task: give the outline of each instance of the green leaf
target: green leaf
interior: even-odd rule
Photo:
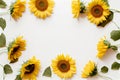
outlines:
[[[116,56],[117,59],[120,60],[120,54],[119,52]]]
[[[114,39],[112,40],[116,41],[120,39],[120,30],[114,30],[109,34],[111,35],[111,39]]]
[[[2,0],[0,0],[0,8],[6,8],[7,4]]]
[[[118,47],[113,45],[109,47],[111,47],[111,49],[113,49],[114,51],[118,50]]]
[[[112,70],[119,70],[120,66],[120,64],[118,62],[114,62],[111,67]]]
[[[1,18],[0,19],[0,27],[4,30],[6,26],[6,22],[5,19]]]
[[[105,3],[109,6],[108,0],[104,0],[102,1],[107,2]]]
[[[43,76],[50,77],[51,77],[52,74],[50,66],[46,68],[43,74]]]
[[[0,36],[0,48],[3,47],[7,46],[6,45],[6,38],[4,34],[2,33]]]
[[[105,27],[106,25],[107,24],[111,21],[113,20],[114,14],[111,10],[110,12],[112,13],[106,18],[106,20],[96,26],[100,26]]]
[[[19,75],[17,75],[15,79],[16,80],[22,80],[21,76]]]
[[[104,66],[101,68],[101,72],[103,73],[107,73],[108,71],[108,67]]]
[[[11,74],[13,71],[10,65],[9,64],[5,64],[7,65],[4,65],[4,73],[7,74]]]

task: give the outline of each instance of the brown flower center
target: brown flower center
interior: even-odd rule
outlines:
[[[29,74],[33,72],[35,68],[35,65],[33,64],[31,64],[25,67],[25,70],[26,68],[25,74]]]
[[[37,9],[41,11],[45,11],[48,7],[48,1],[46,0],[36,0],[36,4],[35,4]]]
[[[98,18],[102,16],[103,14],[103,10],[102,6],[98,5],[94,6],[91,10],[91,13],[94,17]]]
[[[58,69],[62,72],[66,72],[70,70],[70,65],[68,61],[62,60],[60,61],[59,61],[57,65]]]
[[[15,47],[11,53],[12,56],[13,54],[14,56],[15,52],[17,52],[20,47],[21,46],[16,46],[18,47]]]

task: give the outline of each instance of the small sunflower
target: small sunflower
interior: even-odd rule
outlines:
[[[21,17],[23,12],[25,11],[25,7],[26,1],[16,0],[16,2],[11,5],[10,8],[10,13],[12,17],[16,20],[17,20]]]
[[[77,18],[78,18],[80,14],[81,9],[80,4],[80,0],[72,0],[72,13],[74,16],[72,17]]]
[[[8,49],[8,61],[9,59],[11,63],[16,62],[18,60],[22,53],[21,51],[24,51],[26,48],[26,41],[22,39],[24,38],[21,36],[20,36],[18,37],[13,41],[9,44]]]
[[[97,45],[97,49],[98,51],[97,56],[98,58],[102,58],[105,54],[108,49],[110,48],[110,44],[106,39],[104,36],[98,43]]]
[[[34,13],[35,16],[39,18],[45,19],[46,17],[51,16],[52,12],[53,12],[54,2],[53,0],[30,0],[29,5],[30,10],[33,14]]]
[[[65,78],[70,78],[76,73],[76,69],[75,60],[73,60],[70,56],[66,55],[68,56],[64,56],[63,54],[59,55],[58,55],[56,59],[52,61],[52,64],[53,72],[59,76],[59,77],[63,78],[67,79]]]
[[[82,76],[81,74],[82,78],[86,78],[91,77],[97,75],[98,71],[97,73],[97,67],[95,63],[96,62],[90,61],[85,65],[85,66],[82,72]]]
[[[74,18],[79,18],[80,14],[85,13],[86,9],[86,8],[83,2],[80,2],[80,0],[72,0],[72,13]]]
[[[20,72],[21,72],[20,75],[22,79],[23,80],[37,80],[36,77],[38,75],[40,68],[40,61],[38,60],[34,57],[30,59],[23,64],[21,69]]]
[[[97,25],[98,25],[103,22],[107,20],[106,19],[110,14],[110,12],[109,7],[105,1],[101,0],[92,0],[92,2],[88,4],[87,11],[88,9],[87,15],[89,20],[93,23]]]

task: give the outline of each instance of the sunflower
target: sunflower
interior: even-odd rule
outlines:
[[[101,0],[92,0],[92,2],[88,4],[87,10],[88,8],[87,15],[89,20],[93,23],[97,25],[98,25],[103,22],[107,20],[106,19],[110,14],[109,6],[107,5],[105,1]]]
[[[52,64],[53,72],[59,76],[59,77],[67,79],[65,78],[71,78],[73,75],[74,74],[76,73],[76,69],[75,60],[72,59],[69,55],[65,56],[62,54],[60,55],[58,55],[56,59],[52,61]]]
[[[37,80],[36,77],[38,75],[40,68],[40,61],[38,60],[34,57],[33,57],[27,61],[23,64],[21,69],[20,72],[21,72],[20,75],[22,79],[23,80]]]
[[[29,7],[32,13],[34,13],[34,14],[36,17],[44,19],[52,14],[54,5],[54,1],[52,0],[30,0],[29,5]]]
[[[78,18],[80,14],[81,9],[80,4],[80,0],[72,0],[72,13],[74,16],[72,17],[77,18]]]
[[[96,65],[93,61],[89,61],[85,66],[82,72],[82,76],[81,74],[82,78],[86,78],[94,76],[97,74],[97,69]]]
[[[13,41],[9,44],[8,49],[8,61],[9,59],[11,63],[16,62],[21,55],[23,53],[20,51],[24,51],[26,48],[26,41],[22,39],[24,38],[21,36],[20,36],[18,37]]]
[[[25,7],[26,1],[17,0],[17,1],[10,6],[10,13],[12,17],[16,20],[17,20],[21,17],[23,12],[25,11]]]
[[[102,58],[105,54],[108,49],[110,48],[110,44],[106,39],[104,36],[98,43],[97,45],[97,49],[98,51],[97,56],[98,58]]]

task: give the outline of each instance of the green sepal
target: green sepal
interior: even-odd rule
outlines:
[[[7,46],[6,45],[6,38],[4,34],[2,33],[0,36],[0,48],[3,47]]]
[[[0,8],[6,8],[7,4],[2,0],[0,0]]]
[[[80,11],[81,9],[80,13],[85,13],[86,11],[86,7],[82,1],[80,4]]]
[[[10,9],[10,14],[12,14],[14,10],[14,4],[16,3],[12,3],[10,6],[9,11]]]
[[[44,70],[43,76],[50,77],[52,76],[52,74],[50,66],[48,67]]]
[[[119,52],[116,56],[117,59],[120,60],[120,54]]]
[[[120,66],[120,63],[116,62],[115,62],[111,65],[111,69],[114,70],[119,70]]]
[[[103,0],[107,5],[108,7],[109,5],[109,4],[108,0]]]
[[[104,44],[108,46],[109,49],[111,46],[110,42],[108,40],[104,40]]]
[[[19,75],[17,75],[15,79],[16,80],[22,80],[21,76]]]
[[[12,41],[11,43],[10,41],[8,48],[8,52],[9,52],[15,42],[16,41]]]
[[[106,16],[106,20],[96,26],[100,26],[105,27],[106,25],[107,24],[111,21],[113,20],[114,14],[111,10],[110,12],[110,16],[109,14],[107,18]]]
[[[2,29],[3,31],[6,27],[6,20],[2,18],[0,18],[0,26]]]
[[[115,51],[118,50],[118,47],[114,45],[111,45],[110,48]]]
[[[101,69],[102,74],[103,73],[107,73],[109,69],[107,68],[109,67],[103,66]]]
[[[13,71],[10,65],[9,64],[5,64],[7,65],[4,65],[4,72],[5,74],[9,74],[13,73]]]
[[[111,35],[111,39],[114,39],[112,40],[116,41],[120,39],[120,30],[114,30],[109,34]]]
[[[97,70],[97,65],[94,70],[88,75],[91,76],[91,77],[97,75],[98,71]]]

